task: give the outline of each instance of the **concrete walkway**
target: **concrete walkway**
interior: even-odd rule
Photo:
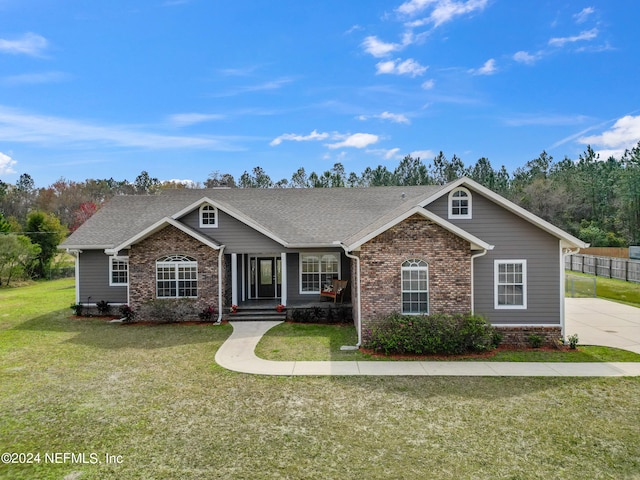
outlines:
[[[640,309],[626,305],[597,298],[565,298],[566,335],[578,334],[580,344],[589,345],[599,345],[619,348],[635,352],[640,354]]]
[[[382,361],[272,361],[259,358],[255,355],[255,349],[262,336],[269,330],[282,322],[231,322],[234,329],[232,335],[219,349],[215,357],[216,362],[223,367],[233,371],[254,374],[287,376],[300,375],[346,375],[391,376],[560,376],[583,377],[640,376],[640,363],[594,363],[496,362],[396,361],[392,362]],[[576,312],[576,320],[594,322],[587,319],[582,309],[589,311],[589,306],[577,302],[577,306],[571,305],[566,309]],[[568,334],[578,333],[582,344],[592,343],[581,337],[590,331],[577,329],[579,323],[570,323],[574,330],[568,330]],[[588,326],[597,329],[602,327],[596,326]]]

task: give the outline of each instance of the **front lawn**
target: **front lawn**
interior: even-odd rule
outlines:
[[[269,377],[232,373],[217,366],[213,360],[217,349],[231,332],[231,326],[191,325],[127,326],[109,324],[100,319],[70,319],[73,281],[59,280],[17,289],[0,289],[0,452],[40,453],[40,464],[0,464],[0,479],[206,479],[427,478],[450,479],[633,478],[640,476],[640,378],[300,377]],[[339,337],[328,343],[353,344],[355,339]],[[73,460],[52,453],[86,454]],[[44,462],[47,453],[60,463]],[[94,453],[100,463],[91,464]]]

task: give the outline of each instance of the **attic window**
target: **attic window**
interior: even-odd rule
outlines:
[[[465,188],[460,187],[451,191],[449,195],[449,219],[472,219],[472,200],[471,193]]]
[[[209,204],[205,204],[201,206],[199,211],[200,225],[201,228],[217,228],[218,224],[217,222],[218,216],[218,212],[216,208]]]

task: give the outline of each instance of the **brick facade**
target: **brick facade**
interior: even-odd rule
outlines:
[[[361,303],[363,332],[377,319],[394,312],[400,312],[402,308],[401,266],[407,259],[421,259],[428,263],[429,301],[429,313],[468,313],[471,309],[471,254],[469,242],[464,240],[420,215],[414,215],[391,228],[361,246],[359,254],[361,266]]]
[[[168,255],[184,255],[194,258],[198,263],[198,297],[195,301],[196,308],[201,310],[211,305],[217,309],[218,303],[218,251],[200,242],[172,225],[168,226],[131,247],[129,254],[129,288],[130,306],[137,311],[143,303],[156,298],[156,260]]]

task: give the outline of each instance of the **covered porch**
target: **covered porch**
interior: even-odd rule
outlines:
[[[240,309],[262,309],[271,308],[275,309],[277,305],[283,305],[289,308],[319,308],[334,304],[334,299],[323,295],[323,290],[337,279],[347,286],[335,300],[335,304],[351,307],[351,260],[345,256],[341,249],[328,249],[323,251],[285,251],[273,253],[233,253],[225,254],[225,307],[235,305]]]

